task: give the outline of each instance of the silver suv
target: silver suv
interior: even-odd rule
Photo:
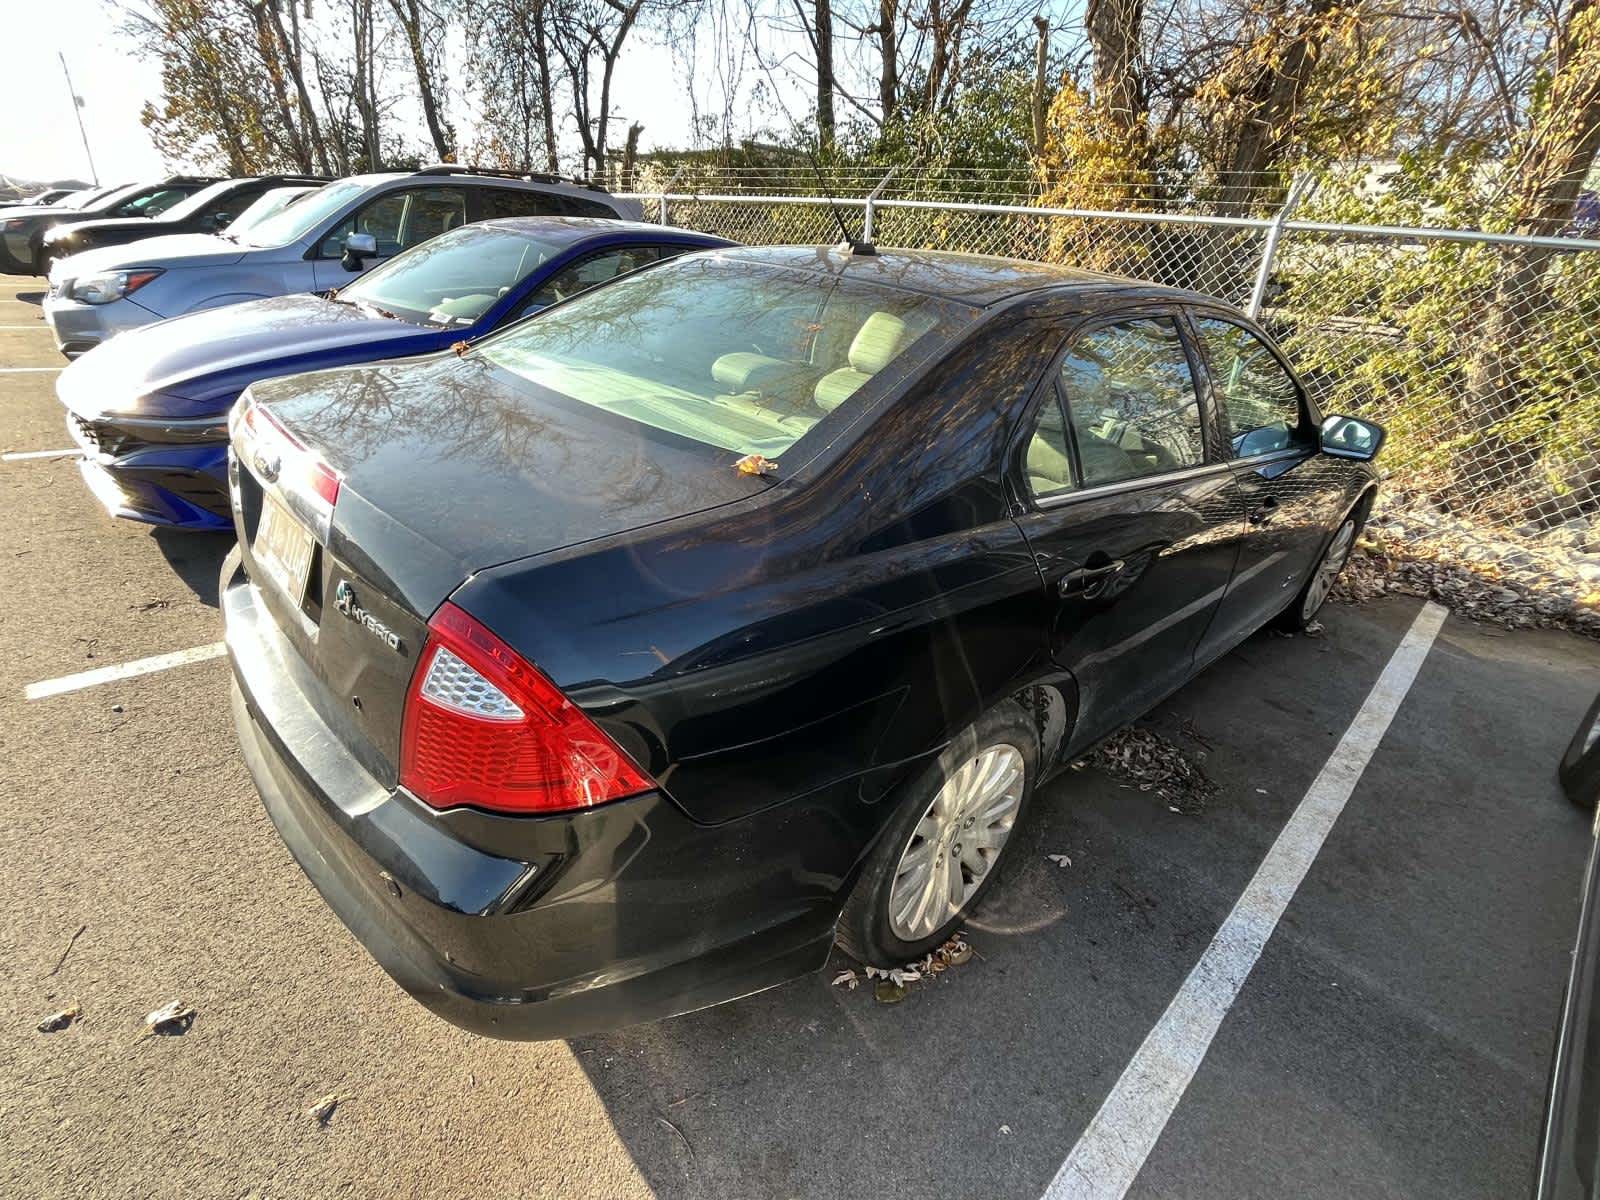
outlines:
[[[637,201],[615,198],[603,190],[552,176],[519,174],[443,164],[414,172],[355,176],[329,184],[242,233],[172,235],[73,255],[54,264],[44,310],[61,352],[73,358],[121,332],[180,314],[265,297],[338,288],[393,254],[465,223],[500,217],[543,215],[638,219],[643,215]]]

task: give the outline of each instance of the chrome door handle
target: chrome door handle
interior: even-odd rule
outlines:
[[[1104,590],[1107,584],[1124,570],[1126,564],[1121,558],[1097,566],[1080,568],[1069,572],[1059,580],[1057,587],[1058,593],[1061,597],[1081,596],[1092,598]]]

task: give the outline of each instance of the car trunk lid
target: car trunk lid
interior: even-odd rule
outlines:
[[[319,694],[306,697],[371,772],[389,786],[395,784],[406,687],[427,638],[427,619],[466,578],[485,568],[745,499],[766,485],[733,470],[731,455],[650,431],[542,390],[479,359],[447,354],[409,364],[326,371],[253,385],[234,416],[231,472],[236,522],[247,570],[274,620],[318,680]],[[316,493],[336,479],[334,503]],[[251,405],[271,420],[244,418]]]

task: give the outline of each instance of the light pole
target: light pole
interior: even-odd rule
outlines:
[[[93,184],[98,185],[98,178],[81,113],[83,102],[75,91],[63,52],[57,51],[68,86],[69,92],[89,167]]]

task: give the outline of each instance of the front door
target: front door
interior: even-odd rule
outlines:
[[[1298,595],[1320,554],[1345,488],[1336,466],[1319,452],[1315,423],[1299,384],[1269,342],[1237,320],[1201,310],[1190,315],[1249,524],[1233,579],[1199,653],[1203,662],[1224,652],[1270,620]]]
[[[1202,409],[1195,368],[1180,322],[1172,312],[1150,311],[1107,319],[1080,330],[1072,339],[1037,410],[1018,467],[1026,512],[1019,520],[1045,580],[1050,654],[1077,679],[1079,712],[1071,747],[1081,748],[1146,710],[1190,676],[1199,642],[1226,591],[1245,526],[1236,483]]]
[[[432,186],[389,191],[364,203],[325,231],[313,258],[315,291],[342,287],[372,267],[399,252],[466,223],[467,192],[457,187]],[[378,247],[376,255],[365,257],[358,272],[349,271],[342,263],[345,239],[353,232],[372,234]]]

